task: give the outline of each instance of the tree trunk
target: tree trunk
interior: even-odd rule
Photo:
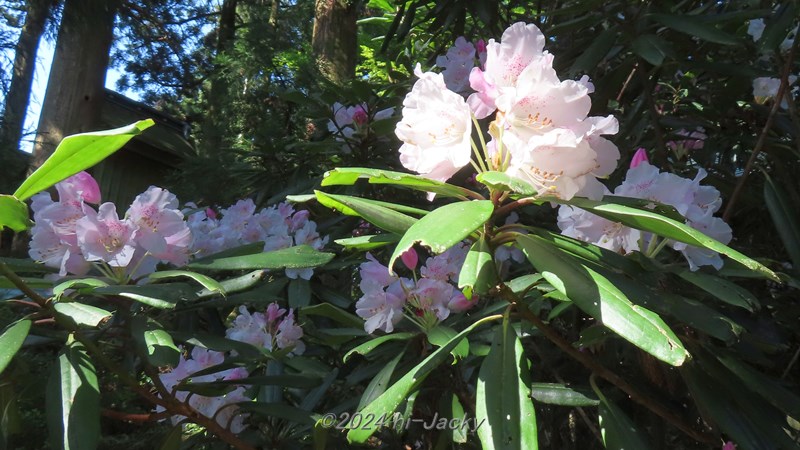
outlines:
[[[216,68],[212,77],[209,95],[209,105],[203,131],[205,138],[203,147],[206,153],[214,152],[224,147],[224,137],[223,122],[225,101],[228,97],[227,83],[224,71]],[[239,0],[225,0],[221,7],[217,33],[216,57],[219,58],[230,51],[235,41],[236,23],[236,11]]]
[[[12,78],[5,102],[3,117],[0,126],[0,151],[4,152],[18,150],[24,127],[24,121],[29,102],[36,62],[36,54],[47,17],[53,4],[53,0],[30,0],[28,4],[24,23],[16,47]]]
[[[35,170],[49,157],[63,138],[72,134],[94,130],[98,127],[103,103],[105,79],[109,61],[109,54],[113,38],[114,23],[120,0],[66,0],[59,29],[55,52],[37,131],[33,160],[29,171]]]
[[[312,37],[312,46],[317,65],[322,74],[336,84],[342,84],[354,77],[357,57],[357,34],[358,0],[316,0],[315,9],[315,19]]]

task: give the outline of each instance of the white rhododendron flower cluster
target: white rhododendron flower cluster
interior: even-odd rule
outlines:
[[[722,202],[718,190],[710,186],[701,186],[700,182],[705,178],[706,172],[701,169],[693,180],[687,179],[671,173],[663,172],[648,163],[640,149],[630,168],[623,183],[612,193],[615,195],[649,200],[672,206],[686,218],[686,224],[719,241],[726,244],[732,239],[732,230],[722,219],[714,216]],[[616,252],[629,253],[635,251],[646,252],[652,249],[653,235],[605,219],[578,208],[564,205],[559,208],[558,225],[564,235],[585,241]],[[691,271],[697,270],[700,266],[709,265],[717,269],[722,267],[722,258],[715,252],[674,241],[668,241],[669,245],[683,254],[689,263]]]
[[[264,252],[277,250],[305,244],[319,250],[327,243],[328,237],[321,237],[316,229],[316,223],[310,219],[308,210],[295,211],[289,203],[282,203],[256,212],[256,205],[251,199],[241,200],[227,208],[221,210],[221,218],[211,209],[196,212],[188,216],[188,225],[195,237],[191,249],[198,256],[203,256],[251,243],[264,242]],[[286,268],[286,275],[294,280],[299,277],[308,280],[314,272],[312,268],[296,269]]]
[[[444,181],[470,162],[472,142],[471,138],[473,117],[480,119],[496,114],[488,132],[493,139],[484,150],[490,170],[498,170],[526,181],[536,188],[542,196],[553,196],[568,199],[576,195],[598,198],[602,195],[602,186],[596,179],[608,175],[615,169],[619,154],[617,146],[601,136],[617,133],[618,123],[613,117],[588,117],[593,87],[586,77],[579,80],[560,80],[552,66],[553,56],[544,50],[545,38],[536,26],[517,22],[504,32],[501,42],[490,40],[486,47],[485,68],[473,67],[468,78],[474,91],[465,103],[461,96],[448,89],[443,74],[423,73],[418,65],[415,72],[419,79],[404,100],[403,119],[397,126],[396,134],[404,143],[400,150],[402,165],[428,178]]]
[[[98,184],[87,172],[81,172],[57,184],[58,200],[54,202],[49,193],[43,192],[32,197],[32,207],[35,224],[31,231],[32,237],[29,252],[30,257],[50,267],[57,268],[62,276],[67,274],[84,275],[91,269],[93,262],[103,272],[123,272],[129,276],[136,277],[153,272],[159,262],[167,262],[180,266],[187,262],[190,255],[191,233],[178,206],[177,198],[167,190],[152,186],[143,193],[137,196],[121,220],[116,207],[112,202],[102,203],[96,210],[88,204],[100,204],[101,198]]]
[[[221,426],[230,428],[233,433],[240,433],[245,427],[246,414],[241,414],[235,404],[253,400],[248,397],[244,386],[237,386],[232,391],[220,396],[207,396],[192,394],[188,391],[175,389],[179,383],[189,380],[194,383],[245,379],[250,375],[244,367],[238,367],[200,376],[193,376],[194,373],[222,364],[226,354],[196,346],[188,359],[182,352],[178,365],[168,372],[162,373],[159,377],[165,388],[181,401],[188,401],[189,405],[208,417],[214,417]],[[287,312],[274,302],[269,305],[264,313],[250,313],[244,305],[239,308],[239,314],[225,333],[228,339],[244,342],[269,351],[291,348],[288,357],[303,353],[305,345],[301,340],[303,336],[303,330],[295,321],[293,309]],[[172,416],[173,425],[180,422],[185,418],[181,416]],[[165,410],[158,406],[157,412]]]
[[[469,247],[464,242],[438,255],[430,257],[420,269],[420,274],[412,279],[392,275],[387,267],[376,260],[371,254],[367,254],[368,261],[360,265],[360,288],[363,294],[356,304],[356,314],[365,319],[364,329],[370,334],[379,329],[389,333],[405,316],[426,330],[445,319],[451,314],[465,311],[473,306],[477,299],[468,299],[457,289],[458,275],[464,262]],[[413,271],[417,268],[417,256],[413,249],[402,256],[402,261]]]
[[[774,99],[778,94],[781,82],[780,78],[760,77],[753,80],[753,93],[755,100],[759,103],[764,103],[771,99]],[[787,80],[790,88],[797,80],[797,76],[790,75]],[[780,106],[784,109],[788,109],[788,104],[786,98],[782,98]],[[793,95],[787,90],[786,95],[790,97]],[[798,88],[793,88],[792,92],[796,91]]]

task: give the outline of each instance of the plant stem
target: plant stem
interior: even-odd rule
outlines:
[[[761,133],[751,154],[747,162],[742,175],[739,179],[725,209],[722,217],[724,221],[728,222],[750,172],[754,165],[758,155],[762,151],[776,115],[788,88],[788,77],[791,70],[795,52],[798,46],[799,39],[795,39],[793,44],[788,54],[787,59],[781,74],[781,82],[773,103]]]
[[[633,400],[672,424],[686,434],[699,442],[715,445],[718,439],[693,429],[691,425],[659,403],[655,402],[615,373],[603,366],[589,355],[580,351],[575,348],[552,328],[530,311],[504,283],[499,283],[500,294],[509,302],[516,305],[516,309],[519,315],[530,322],[541,331],[543,335],[568,355],[627,394]]]
[[[45,307],[48,301],[37,293],[31,288],[15,273],[4,263],[0,262],[0,274],[4,275],[10,281],[22,292],[41,307]]]

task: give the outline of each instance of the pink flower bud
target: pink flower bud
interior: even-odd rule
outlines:
[[[643,162],[648,163],[649,162],[645,148],[639,148],[635,153],[632,159],[630,164],[630,168],[634,168]]]
[[[733,442],[729,441],[723,445],[722,450],[736,450],[736,446]]]
[[[475,46],[478,53],[485,53],[487,50],[486,44],[484,40],[480,39],[476,42]]]
[[[205,213],[207,218],[208,217],[210,219],[216,219],[217,217],[217,213],[211,208],[206,208]]]
[[[100,188],[97,182],[89,173],[82,171],[64,180],[56,185],[60,200],[63,203],[73,201],[78,201],[82,200],[87,203],[98,204],[101,202]]]
[[[364,125],[368,120],[368,116],[363,106],[357,105],[354,112],[352,117],[354,122],[358,125]]]
[[[412,248],[404,252],[400,257],[403,262],[410,270],[414,271],[418,263],[418,256],[415,250]]]

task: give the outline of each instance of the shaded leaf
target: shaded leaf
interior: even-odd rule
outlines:
[[[20,232],[27,229],[32,225],[28,215],[28,208],[26,204],[14,197],[9,195],[0,194],[0,232],[6,227],[16,232]]]
[[[8,326],[0,336],[0,373],[2,373],[19,350],[28,334],[32,323],[31,319],[22,319]]]
[[[335,254],[318,251],[307,245],[301,245],[278,250],[260,253],[223,257],[214,255],[194,261],[186,267],[190,268],[212,270],[247,270],[258,269],[311,268],[323,265],[332,260]]]

